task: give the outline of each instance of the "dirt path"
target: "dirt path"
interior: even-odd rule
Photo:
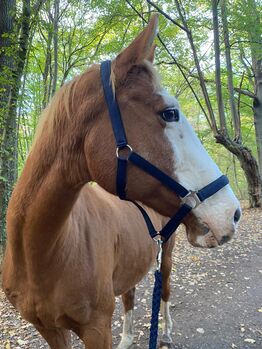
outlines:
[[[262,349],[262,210],[245,210],[238,235],[232,242],[217,249],[209,250],[197,249],[189,246],[183,233],[178,234],[178,241],[173,256],[175,266],[172,275],[172,282],[173,288],[171,300],[171,315],[174,322],[174,349]],[[19,316],[6,301],[2,292],[0,292],[0,349],[39,349],[48,347],[31,325],[21,320]],[[151,295],[153,280],[151,272],[138,287],[137,293],[135,321],[136,343],[133,348],[147,349],[149,329]],[[122,323],[121,318],[121,302],[117,298],[115,314],[112,323],[114,348],[119,341]],[[83,348],[79,340],[75,339],[73,348]]]

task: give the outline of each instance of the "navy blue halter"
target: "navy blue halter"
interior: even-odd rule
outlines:
[[[181,199],[182,203],[177,212],[162,229],[160,232],[156,231],[146,211],[137,203],[132,201],[138,208],[142,214],[148,228],[149,233],[152,238],[161,237],[162,241],[166,242],[175,231],[182,221],[185,216],[202,202],[213,195],[229,183],[228,179],[224,174],[197,192],[188,190],[169,176],[152,164],[135,152],[128,143],[118,104],[113,92],[110,80],[111,68],[111,61],[108,60],[101,63],[100,73],[105,97],[111,121],[116,143],[116,154],[118,163],[117,170],[117,177],[116,182],[117,194],[121,199],[131,201],[126,196],[126,177],[128,160],[132,163],[161,182],[165,186],[175,192]],[[128,155],[122,157],[120,153],[124,149],[128,151]]]
[[[188,213],[202,202],[217,192],[229,183],[228,179],[224,174],[197,192],[188,190],[155,166],[133,151],[132,147],[128,144],[124,126],[122,120],[120,110],[110,82],[111,66],[111,61],[103,61],[100,70],[104,94],[109,112],[116,143],[117,169],[117,174],[116,183],[117,193],[120,199],[131,201],[139,209],[142,214],[148,229],[150,236],[158,243],[157,268],[155,272],[155,281],[152,300],[152,311],[149,344],[149,349],[156,349],[157,345],[158,329],[158,320],[161,300],[162,284],[162,274],[161,270],[162,254],[162,244],[167,241],[174,232]],[[126,197],[126,186],[127,166],[129,161],[159,181],[165,186],[175,192],[181,199],[181,205],[177,212],[159,232],[155,229],[151,220],[146,211],[137,202],[130,200]],[[126,155],[121,155],[124,149]]]

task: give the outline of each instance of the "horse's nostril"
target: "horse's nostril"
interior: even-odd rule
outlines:
[[[239,221],[241,216],[241,212],[239,208],[235,211],[234,218],[234,222],[237,223]]]
[[[219,243],[219,245],[222,245],[227,242],[231,239],[231,237],[227,235],[224,235]]]

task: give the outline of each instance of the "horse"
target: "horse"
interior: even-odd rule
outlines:
[[[114,137],[100,78],[100,64],[94,64],[82,74],[63,86],[43,112],[32,147],[21,175],[13,191],[7,210],[7,243],[3,266],[3,289],[8,299],[26,320],[32,323],[52,349],[70,349],[70,330],[74,331],[83,342],[86,348],[107,349],[112,348],[111,323],[116,295],[123,295],[125,310],[124,330],[120,348],[128,348],[132,341],[132,315],[134,287],[148,271],[156,255],[156,245],[147,233],[147,229],[139,211],[129,202],[124,202],[113,196],[116,192],[116,165]],[[111,70],[111,83],[117,99],[129,141],[133,148],[167,174],[186,187],[197,190],[218,178],[222,173],[209,156],[182,112],[176,99],[168,94],[161,86],[160,79],[153,65],[154,49],[154,40],[157,34],[158,16],[153,16],[145,29],[113,60]],[[234,234],[240,215],[239,203],[228,184],[190,212],[183,220],[188,240],[194,246],[212,248],[227,242]],[[130,164],[127,173],[126,191],[128,198],[146,205],[155,224],[163,225],[165,217],[171,217],[180,207],[182,198],[134,165]],[[162,268],[164,275],[164,289],[162,295],[166,325],[164,334],[170,341],[171,323],[168,306],[171,254],[174,243],[173,238],[165,246]],[[97,182],[98,186],[87,185],[91,181]]]

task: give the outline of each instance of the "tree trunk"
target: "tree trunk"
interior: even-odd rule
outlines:
[[[262,207],[261,192],[262,184],[261,182],[258,165],[256,160],[249,149],[240,144],[235,141],[233,141],[228,137],[221,133],[216,136],[216,141],[221,144],[227,149],[231,152],[237,157],[244,172],[246,177],[248,186],[249,202],[250,207],[254,208],[255,207]]]
[[[222,0],[220,1],[221,13],[221,17],[223,28],[223,35],[225,47],[225,52],[227,71],[227,76],[228,88],[230,108],[234,126],[234,132],[235,134],[234,139],[240,143],[242,142],[241,137],[240,116],[237,110],[234,98],[234,97],[233,74],[230,45],[228,29],[227,13],[226,0]]]
[[[216,134],[218,130],[217,129],[216,121],[214,113],[212,106],[206,86],[203,73],[201,67],[200,62],[194,42],[193,38],[192,33],[187,24],[187,20],[185,18],[179,1],[175,0],[176,7],[183,25],[186,30],[186,32],[188,39],[192,52],[198,75],[201,89],[203,94],[204,98],[206,104],[210,119],[210,123],[212,128],[213,133]],[[149,3],[153,4],[152,2]]]
[[[30,0],[24,0],[23,3],[21,27],[19,38],[15,53],[10,91],[8,98],[8,106],[4,127],[4,135],[2,145],[1,159],[2,167],[1,165],[0,182],[0,225],[2,240],[5,240],[5,214],[10,195],[17,177],[17,142],[18,138],[17,121],[17,102],[21,85],[21,79],[26,59],[30,26],[29,28],[30,14]],[[15,34],[13,25],[11,35]],[[11,14],[14,15],[15,11]]]
[[[261,17],[258,4],[255,0],[242,0],[242,11],[248,10],[245,16],[245,28],[247,32],[249,40],[249,46],[251,51],[252,67],[252,72],[254,76],[254,82],[253,80],[254,88],[253,106],[254,114],[254,122],[259,166],[261,179],[262,177],[262,46],[261,42],[262,38],[262,28]],[[252,16],[249,15],[251,12]]]
[[[5,211],[8,199],[7,191],[8,183],[8,177],[5,170],[7,164],[6,164],[5,160],[9,155],[9,151],[5,146],[7,134],[7,125],[9,122],[9,113],[11,102],[11,93],[14,82],[13,81],[13,76],[15,56],[14,49],[15,45],[13,37],[16,6],[16,0],[2,0],[0,3],[0,70],[1,74],[0,87],[0,244],[2,245],[5,240]]]
[[[12,35],[14,28],[14,20],[16,4],[16,0],[2,0],[0,3],[0,70],[1,74],[0,83],[0,153],[1,155],[3,150],[2,147],[5,130],[5,125],[6,117],[8,109],[10,102],[10,94],[12,82],[12,75],[14,67],[14,55],[9,53],[13,52],[13,42]],[[2,167],[0,161],[0,168]]]
[[[218,0],[212,0],[212,4],[213,24],[214,42],[215,62],[215,69],[216,89],[216,93],[218,110],[220,125],[220,131],[224,133],[225,135],[227,132],[226,121],[224,108],[224,104],[222,91],[221,76],[220,54],[219,29],[218,16],[217,1]]]
[[[254,119],[256,138],[257,149],[258,155],[258,159],[260,170],[260,175],[262,179],[262,58],[256,62],[255,77],[255,88],[256,96],[254,99],[253,105],[254,115]]]
[[[187,36],[192,52],[197,70],[198,76],[210,119],[209,125],[218,143],[222,144],[229,151],[236,155],[244,171],[248,186],[250,207],[260,207],[262,199],[261,192],[261,180],[259,174],[258,165],[256,160],[249,149],[240,144],[241,140],[240,119],[239,115],[232,115],[232,118],[236,117],[236,122],[234,123],[236,136],[234,140],[231,140],[227,132],[223,96],[221,87],[220,66],[219,26],[217,6],[219,2],[212,0],[213,21],[214,31],[214,37],[216,65],[216,87],[220,124],[220,130],[218,130],[215,116],[212,107],[205,81],[202,71],[197,51],[194,43],[192,34],[180,0],[174,0],[183,27],[162,10],[154,2],[147,0],[150,4],[165,16],[170,21],[181,29],[186,32]],[[229,74],[232,74],[232,67],[229,46],[229,40],[227,30],[227,22],[225,22],[225,3],[222,3],[223,11],[222,16],[224,16],[222,20],[224,25],[225,42],[227,49],[226,55],[227,63],[227,67],[230,71]],[[257,113],[261,113],[262,104],[257,103],[255,107],[257,108]],[[234,109],[233,104],[233,95],[232,86],[229,87],[231,91],[232,105],[231,112]],[[232,76],[228,76],[229,85],[232,84]],[[179,65],[175,58],[170,55],[173,59],[179,69]],[[262,126],[261,116],[257,123]],[[246,0],[251,2],[255,6],[255,0]],[[259,132],[262,136],[262,127]],[[252,92],[252,99],[255,96]],[[261,40],[257,38],[257,43]],[[253,30],[252,26],[249,27]],[[258,99],[255,100],[259,103]]]
[[[49,87],[50,81],[49,83],[48,77],[50,73],[51,67],[51,45],[52,35],[51,24],[49,24],[48,27],[48,35],[46,45],[46,53],[45,66],[43,74],[43,82],[44,90],[42,104],[42,109],[44,109],[48,103],[49,102],[50,90],[50,85]]]
[[[53,26],[53,36],[54,56],[53,74],[52,91],[52,96],[55,94],[57,85],[58,75],[58,30],[59,10],[59,5],[60,0],[54,0],[54,7]]]

